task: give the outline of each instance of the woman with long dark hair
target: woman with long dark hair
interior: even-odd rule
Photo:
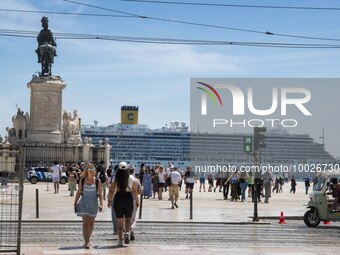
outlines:
[[[113,207],[117,218],[118,232],[118,242],[117,246],[123,246],[123,227],[125,222],[125,228],[124,243],[127,244],[130,242],[130,236],[131,218],[133,210],[133,200],[137,208],[139,206],[139,202],[138,198],[137,187],[134,177],[130,175],[127,170],[128,166],[126,162],[121,162],[115,175],[115,179],[110,188],[108,196],[108,207],[110,208],[113,199]]]

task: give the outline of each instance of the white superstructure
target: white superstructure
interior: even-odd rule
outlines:
[[[101,140],[108,138],[111,146],[111,156],[112,164],[116,164],[121,161],[125,161],[138,167],[142,163],[152,166],[158,164],[168,165],[170,161],[179,167],[183,168],[189,165],[209,164],[240,165],[251,165],[253,162],[253,157],[248,155],[243,152],[243,138],[245,134],[236,133],[232,134],[214,134],[191,132],[185,122],[173,121],[168,125],[159,129],[151,129],[146,125],[139,124],[131,125],[114,124],[106,127],[102,127],[95,125],[83,125],[81,129],[81,133],[83,137],[91,137],[94,144]],[[307,134],[290,134],[281,127],[267,130],[267,147],[262,149],[261,154],[261,163],[277,165],[324,163],[334,163],[336,160],[331,154],[324,150],[324,145],[317,143]]]

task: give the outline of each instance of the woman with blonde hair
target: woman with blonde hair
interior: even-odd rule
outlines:
[[[103,208],[103,202],[101,182],[96,178],[97,175],[95,166],[91,163],[88,163],[83,171],[81,180],[79,181],[78,190],[75,198],[74,205],[75,210],[78,216],[82,217],[83,221],[83,235],[85,243],[84,246],[87,250],[90,248],[90,238],[92,234],[94,226],[95,219],[98,211],[101,212]],[[81,196],[80,202],[78,201]],[[99,199],[99,205],[97,204]]]

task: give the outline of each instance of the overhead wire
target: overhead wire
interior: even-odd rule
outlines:
[[[340,48],[340,44],[310,44],[302,43],[304,44],[294,43],[263,42],[241,41],[228,41],[220,40],[222,41],[212,40],[197,40],[189,39],[167,38],[143,37],[122,36],[104,35],[79,34],[73,33],[62,33],[54,33],[54,36],[59,39],[97,40],[120,41],[138,43],[168,44],[196,45],[209,46],[241,46],[264,47],[289,48],[318,48],[322,49],[336,48]],[[39,34],[35,31],[17,30],[4,29],[0,29],[0,36],[23,37],[34,38]]]
[[[253,8],[274,9],[279,9],[300,10],[314,10],[333,11],[340,11],[340,7],[322,7],[300,6],[286,6],[264,5],[260,5],[238,4],[232,4],[210,3],[189,2],[181,1],[170,1],[150,0],[122,0],[120,1],[131,2],[143,3],[156,4],[162,4],[183,5],[197,6],[222,7],[226,7],[247,8]]]
[[[103,7],[95,5],[88,4],[71,0],[64,0],[62,1],[67,2],[75,4],[84,6],[93,8],[107,11],[111,11],[122,14],[133,16],[141,18],[144,18],[144,16],[135,14],[122,11],[110,9],[110,8]]]
[[[47,11],[39,11],[31,10],[13,9],[4,9],[0,8],[0,12],[10,12],[29,13],[50,14],[57,15],[71,15],[84,16],[103,17],[108,17],[127,18],[137,18],[130,15],[120,15],[106,14],[88,13],[83,13],[65,12]]]
[[[276,33],[268,31],[264,31],[249,29],[239,28],[227,26],[214,25],[210,24],[200,23],[188,21],[184,21],[164,18],[147,16],[128,12],[124,12],[119,10],[103,7],[87,4],[72,0],[63,0],[63,1],[75,4],[89,7],[94,8],[104,9],[104,10],[122,14],[129,15],[140,18],[145,19],[160,21],[174,23],[196,26],[213,28],[220,29],[236,31],[243,32],[260,34],[265,35],[282,37],[302,39],[310,40],[333,41],[340,41],[340,38],[315,37],[311,36],[299,35],[280,33]]]
[[[81,34],[61,33],[54,33],[58,39],[96,39],[103,40],[124,41],[128,42],[151,43],[174,44],[208,45],[234,45],[247,46],[270,47],[299,48],[339,48],[340,45],[334,44],[308,44],[304,43],[300,44],[294,43],[279,43],[249,42],[227,41],[197,40],[183,39],[161,38],[133,37],[98,35]],[[255,31],[257,30],[242,29],[220,26],[181,21],[171,20],[160,18],[155,18],[159,20],[184,23],[187,24],[197,24],[211,27],[229,29],[233,29],[246,32],[264,33],[268,35],[273,35],[284,36],[307,39],[316,39],[316,37],[311,37],[294,35],[276,34],[269,32]],[[155,19],[153,18],[111,9],[87,4],[71,0],[64,0],[62,1],[83,5],[94,8],[120,13],[120,15],[103,15],[105,17],[121,17],[148,18]],[[1,36],[33,37],[37,35],[37,32],[33,31],[16,30],[0,29]],[[25,12],[42,13],[61,14],[78,15],[78,13],[40,11],[22,10],[0,9],[0,11],[12,11]],[[318,37],[317,39],[321,40],[340,41],[340,39],[330,38],[322,38]],[[100,14],[84,14],[82,15],[99,16],[103,16]]]

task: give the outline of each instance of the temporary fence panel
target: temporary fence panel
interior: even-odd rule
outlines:
[[[4,144],[0,145],[0,181],[1,179],[0,188],[0,254],[20,254],[21,240],[21,229],[22,207],[23,189],[24,167],[24,160],[23,151],[17,147]]]

